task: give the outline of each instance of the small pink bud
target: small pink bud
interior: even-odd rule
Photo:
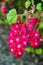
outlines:
[[[8,11],[8,10],[6,6],[1,6],[1,10],[5,15]]]

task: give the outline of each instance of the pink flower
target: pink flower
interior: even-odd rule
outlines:
[[[28,23],[27,26],[27,30],[31,30],[35,28],[34,27],[32,23]]]
[[[33,48],[37,48],[40,44],[40,36],[39,32],[33,31],[31,31],[30,36],[30,43]]]
[[[2,13],[6,14],[8,11],[7,7],[5,6],[1,6],[1,9]]]
[[[29,19],[29,20],[33,25],[37,23],[38,21],[37,17],[32,17],[30,18]]]

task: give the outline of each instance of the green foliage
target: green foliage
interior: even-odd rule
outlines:
[[[32,1],[32,5],[34,5],[34,0],[30,0]]]
[[[34,13],[31,15],[34,16],[38,17],[41,12],[38,11]]]
[[[11,9],[7,15],[7,19],[9,24],[11,24],[16,23],[17,19],[17,14],[16,9]]]
[[[0,24],[4,23],[3,22],[0,18]]]
[[[43,49],[40,48],[35,50],[36,54],[42,54],[43,53],[42,49],[43,51]]]
[[[12,0],[7,0],[5,1],[10,2]]]
[[[25,4],[25,6],[27,9],[30,5],[32,3],[28,0],[27,0]]]
[[[0,11],[0,15],[2,13],[1,9]]]
[[[43,19],[42,22],[40,24],[40,34],[43,39]]]
[[[42,1],[43,3],[43,0],[41,0]]]
[[[26,47],[26,51],[29,53],[35,53],[40,55],[43,54],[43,49],[40,48],[36,49],[28,47],[27,49]]]
[[[40,29],[43,29],[43,22],[41,22],[40,25]]]
[[[37,10],[40,11],[42,10],[42,4],[40,3],[38,3],[36,7]]]
[[[26,51],[29,52],[31,51],[31,48],[26,48]]]

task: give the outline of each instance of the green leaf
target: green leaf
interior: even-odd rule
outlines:
[[[27,0],[25,4],[25,6],[27,9],[30,5],[32,3],[28,0]]]
[[[43,22],[41,22],[40,25],[40,29],[43,29]]]
[[[29,47],[25,49],[27,52],[31,52],[31,47],[30,49]]]
[[[24,50],[26,50],[26,52],[31,53],[35,53],[41,55],[43,53],[43,49],[39,48],[35,49],[30,47],[28,47]]]
[[[38,16],[39,14],[40,13],[36,12],[31,15],[33,16]]]
[[[39,54],[42,54],[42,49],[40,48],[39,50]]]
[[[7,15],[7,19],[9,24],[12,24],[17,22],[17,14],[16,9],[11,9]]]
[[[10,0],[5,0],[10,3],[12,1]]]
[[[2,11],[0,9],[0,14],[2,14]]]
[[[40,11],[42,10],[42,4],[40,3],[38,3],[36,7],[37,10]]]
[[[0,24],[4,23],[3,22],[0,18]]]
[[[38,55],[42,54],[42,49],[40,48],[35,50],[36,54],[40,54]]]
[[[31,52],[34,53],[35,52],[34,48],[30,48],[32,49]]]
[[[34,0],[30,0],[32,1],[32,5],[34,5]]]
[[[43,0],[41,0],[42,1],[43,3]]]
[[[40,34],[43,39],[43,19],[40,24]]]

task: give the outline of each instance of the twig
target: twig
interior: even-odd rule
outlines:
[[[19,14],[16,16],[26,16],[23,14]]]
[[[37,29],[37,33],[38,32],[40,28],[40,24],[42,19],[41,17],[39,25]]]

